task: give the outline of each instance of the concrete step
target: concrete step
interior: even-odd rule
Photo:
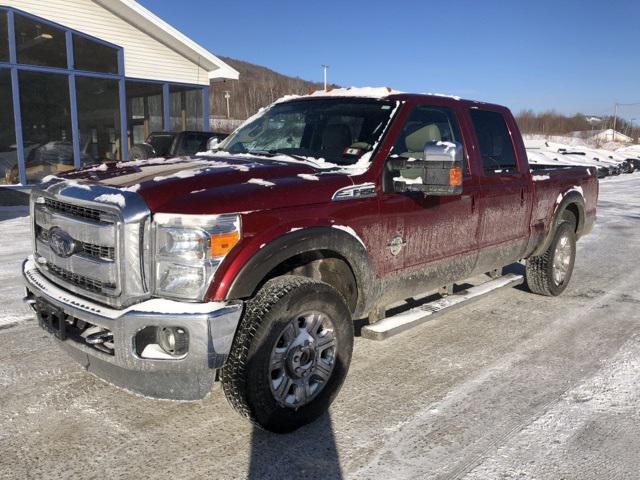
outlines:
[[[504,288],[513,287],[521,284],[525,281],[522,275],[511,273],[472,287],[460,292],[446,296],[384,319],[374,324],[363,327],[361,333],[362,337],[372,340],[383,340],[432,319],[436,316],[453,310],[462,306],[467,305],[489,293]]]

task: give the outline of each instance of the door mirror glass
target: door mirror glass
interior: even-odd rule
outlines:
[[[408,192],[415,191],[422,192],[428,195],[460,195],[462,191],[463,167],[463,147],[459,142],[438,141],[436,142],[429,142],[425,145],[422,159],[395,157],[390,159],[387,163],[389,169],[394,172],[393,183],[393,191],[398,192]]]

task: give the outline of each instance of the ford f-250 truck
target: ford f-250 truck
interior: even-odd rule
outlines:
[[[323,414],[337,394],[351,364],[355,319],[367,319],[373,325],[384,317],[385,306],[525,259],[528,288],[541,295],[558,295],[566,288],[573,270],[577,239],[591,230],[595,220],[598,185],[593,167],[530,168],[518,127],[508,108],[435,95],[402,94],[385,90],[340,90],[279,100],[240,127],[210,155],[113,163],[47,179],[30,194],[34,253],[23,265],[27,296],[40,321],[87,370],[116,385],[149,397],[190,400],[204,398],[218,379],[232,406],[259,426],[277,432],[291,431]]]

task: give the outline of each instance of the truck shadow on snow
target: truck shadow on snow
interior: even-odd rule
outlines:
[[[330,415],[327,413],[312,423],[292,433],[280,435],[267,432],[254,427],[251,442],[251,449],[247,479],[251,480],[266,479],[339,479],[343,478]]]

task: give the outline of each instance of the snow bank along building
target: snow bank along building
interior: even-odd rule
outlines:
[[[105,161],[128,159],[128,150],[134,144],[143,142],[149,132],[163,130],[209,130],[208,82],[238,78],[238,72],[182,34],[133,0],[0,0],[0,185],[34,184],[47,175]]]

